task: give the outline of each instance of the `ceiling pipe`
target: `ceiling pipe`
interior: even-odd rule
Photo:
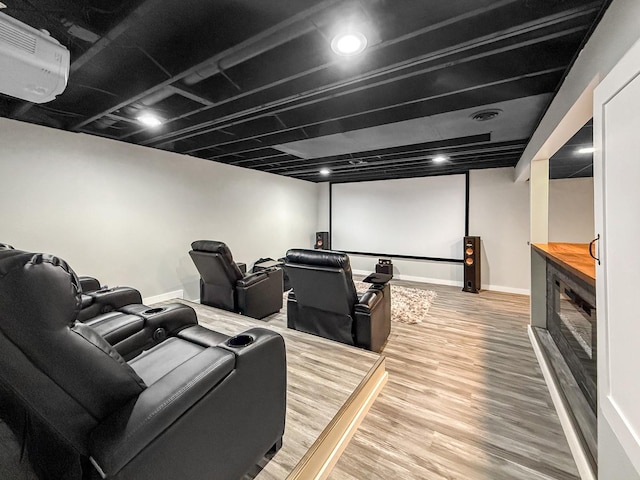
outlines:
[[[102,118],[97,120],[94,124],[95,128],[99,129],[100,130],[104,130],[112,126],[119,121],[117,119],[109,117],[104,117]]]
[[[176,93],[171,87],[166,87],[153,93],[143,98],[139,101],[142,105],[146,106],[150,106],[163,100],[167,98]]]
[[[215,63],[206,66],[185,77],[182,81],[187,85],[192,85],[241,63],[249,60],[315,30],[316,26],[305,18],[299,22],[294,24],[283,30],[276,31],[269,36],[247,46],[227,56],[220,59]]]
[[[254,37],[253,41],[240,49],[216,61],[197,70],[182,80],[187,85],[192,85],[244,62],[302,36],[310,32],[318,29],[320,25],[328,25],[336,21],[335,14],[331,11],[323,11],[319,9],[314,12],[315,18],[311,15],[306,16],[282,29],[278,29],[263,37],[258,36]],[[342,11],[341,16],[357,16],[364,20],[365,16],[358,1],[345,2],[344,8],[349,9]],[[328,6],[339,2],[329,2]],[[361,23],[366,23],[361,19]]]
[[[183,79],[183,83],[190,86],[219,73],[224,73],[225,70],[251,59],[286,43],[302,36],[312,31],[317,27],[313,24],[305,19],[297,23],[290,26],[286,29],[275,32],[268,37],[261,40],[216,61],[216,63],[206,66],[194,72]],[[176,92],[170,85],[141,99],[139,102],[146,106],[150,106],[163,100],[176,93]]]
[[[261,44],[274,36],[280,31],[290,31],[295,32],[299,29],[305,30],[298,25],[306,25],[310,30],[316,28],[308,19],[345,0],[323,0],[316,5],[276,25],[228,50],[205,61],[143,92],[115,105],[72,126],[70,130],[79,130],[99,118],[150,95],[173,83],[188,77],[195,72],[201,72],[219,64],[221,59],[227,59],[244,50],[252,48],[261,49]],[[161,1],[163,0],[148,0],[142,5],[145,6],[151,2]],[[101,41],[97,41],[90,50],[96,48]],[[200,79],[194,82],[207,78],[199,75]],[[284,43],[281,39],[276,45]],[[297,38],[292,33],[291,39]],[[116,28],[119,35],[120,30]]]

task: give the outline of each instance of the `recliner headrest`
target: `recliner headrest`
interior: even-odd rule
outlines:
[[[192,251],[210,253],[219,255],[222,259],[222,264],[225,271],[231,282],[235,282],[244,276],[235,262],[228,246],[223,242],[207,240],[198,240],[191,243]],[[198,268],[197,262],[196,267]]]
[[[44,322],[53,322],[62,321],[68,325],[73,325],[81,308],[80,283],[75,273],[65,261],[53,255],[40,253],[33,253],[12,249],[0,250],[0,286],[3,291],[2,302],[3,308],[10,310],[16,309],[22,300],[29,299],[20,308],[25,314],[29,311]],[[35,312],[42,314],[38,316]]]
[[[208,240],[200,240],[192,242],[191,247],[193,250],[213,253],[217,253],[223,255],[231,257],[231,253],[229,248],[224,242]]]
[[[340,252],[324,250],[291,249],[287,251],[286,257],[286,263],[291,263],[311,265],[339,268],[349,272],[351,271],[350,262],[348,255],[344,253]]]

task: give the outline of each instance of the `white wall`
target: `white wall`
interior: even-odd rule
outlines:
[[[482,257],[481,268],[483,288],[529,294],[530,277],[529,216],[529,185],[513,182],[513,167],[472,171],[470,179],[470,215],[469,234],[482,237]]]
[[[549,181],[549,242],[588,243],[595,237],[594,216],[594,192],[593,177],[587,178],[555,179]]]
[[[317,231],[330,231],[330,182],[323,182],[318,184],[318,198],[317,213],[318,217],[317,227]]]
[[[483,289],[528,294],[530,286],[529,207],[529,183],[514,182],[514,168],[471,170],[470,177],[469,234],[482,237],[481,280]],[[586,243],[593,238],[594,225],[593,206],[593,178],[588,178],[552,180],[550,184],[550,214],[549,221],[550,241]],[[461,264],[420,260],[406,260],[394,258],[393,262],[395,278],[459,286],[463,284],[463,268]],[[329,189],[328,184],[321,184],[322,193],[319,198],[318,229],[328,229]],[[364,274],[374,271],[377,257],[350,255],[352,267],[356,273]]]
[[[288,248],[312,246],[317,222],[318,190],[316,184],[82,134],[71,133],[0,118],[0,240],[21,249],[53,253],[67,260],[77,273],[97,276],[106,285],[133,285],[146,297],[183,290],[185,298],[197,299],[199,276],[188,254],[191,242],[200,239],[221,240],[228,244],[236,260],[252,264],[258,257],[282,257]]]
[[[520,183],[516,184],[513,180],[513,167],[470,171],[470,211],[469,234],[481,236],[482,244],[481,273],[482,288],[528,294],[529,288],[529,248],[527,243],[529,236],[529,193],[527,184]],[[462,286],[463,280],[463,264],[430,261],[393,259],[395,278],[422,281],[442,284]],[[352,266],[357,273],[373,272],[377,261],[377,257],[350,255]]]

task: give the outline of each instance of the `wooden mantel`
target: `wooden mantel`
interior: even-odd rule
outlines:
[[[575,243],[561,243],[534,244],[532,246],[538,253],[565,268],[582,280],[595,287],[595,260],[589,255],[589,244]]]

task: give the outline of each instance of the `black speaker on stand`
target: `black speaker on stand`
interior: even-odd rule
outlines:
[[[316,232],[316,238],[314,246],[314,249],[330,250],[329,232]]]
[[[393,265],[391,259],[379,259],[378,263],[375,266],[375,272],[384,274],[393,275]]]
[[[465,236],[463,244],[464,249],[464,253],[463,257],[464,261],[464,282],[463,291],[473,293],[479,293],[481,286],[481,278],[480,257],[481,253],[480,248],[480,237],[476,236]]]

